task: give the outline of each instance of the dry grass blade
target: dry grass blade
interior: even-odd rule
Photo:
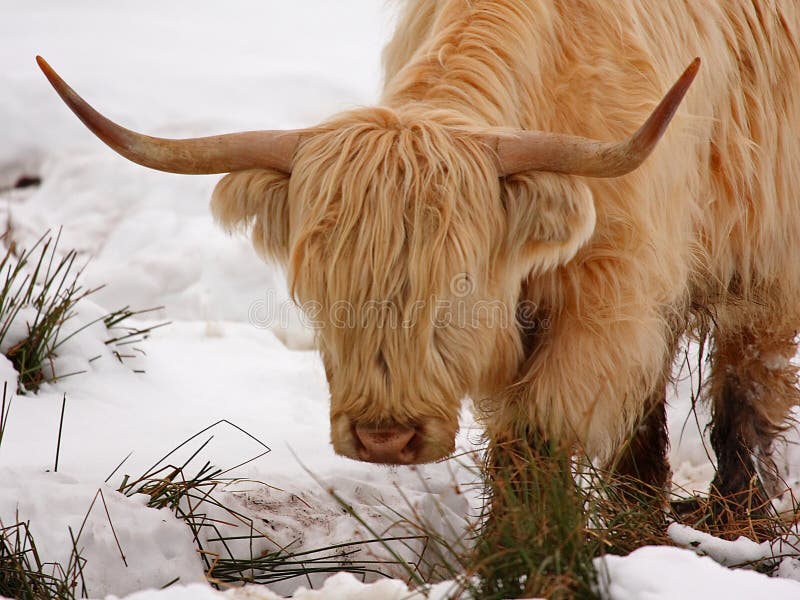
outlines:
[[[8,395],[8,382],[4,380],[3,385],[2,400],[0,400],[0,447],[1,449],[5,431],[6,433],[11,404],[11,399]]]

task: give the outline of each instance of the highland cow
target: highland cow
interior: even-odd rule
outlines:
[[[757,476],[770,494],[779,489],[770,450],[798,397],[794,357],[800,312],[800,7],[791,0],[731,0],[726,2],[535,0],[410,0],[385,54],[385,88],[378,106],[353,110],[307,130],[250,132],[189,140],[153,139],[121,128],[95,112],[40,59],[40,64],[58,92],[88,127],[120,154],[149,167],[179,173],[228,173],[213,192],[212,213],[227,230],[250,230],[257,252],[286,266],[295,300],[320,307],[319,345],[331,388],[331,440],[337,453],[362,461],[405,464],[438,460],[452,452],[462,398],[473,397],[493,441],[510,439],[529,429],[615,464],[617,470],[660,488],[667,486],[665,392],[679,340],[687,333],[712,336],[712,370],[705,389],[713,408],[712,441],[717,457],[716,491],[742,501]],[[332,313],[344,304],[362,317],[354,324],[337,323]],[[371,305],[391,306],[398,319],[389,325]],[[508,308],[513,318],[501,319],[487,306]],[[456,304],[467,319],[448,318]]]

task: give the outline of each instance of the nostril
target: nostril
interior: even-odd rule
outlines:
[[[354,428],[356,437],[361,444],[360,453],[362,459],[371,462],[380,462],[394,464],[406,464],[413,461],[416,453],[414,440],[418,437],[415,429],[397,426],[389,427],[377,427],[357,426]]]

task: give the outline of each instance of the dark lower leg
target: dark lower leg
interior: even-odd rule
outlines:
[[[782,490],[781,480],[771,456],[773,442],[785,426],[792,407],[797,404],[798,396],[796,369],[790,361],[796,350],[793,330],[753,327],[736,331],[734,335],[716,334],[710,392],[713,410],[711,442],[717,458],[717,472],[710,489],[712,516],[715,523],[734,536],[748,526],[757,535],[768,533],[774,521],[767,518],[773,512],[770,500]]]
[[[777,470],[770,456],[772,433],[768,424],[763,423],[752,409],[752,392],[733,376],[729,375],[714,401],[714,416],[711,434],[711,443],[717,457],[717,471],[711,485],[710,493],[712,516],[716,524],[725,528],[734,529],[737,522],[765,516],[769,513],[771,494],[777,489]]]
[[[645,411],[631,436],[621,448],[611,466],[612,477],[622,484],[622,493],[631,500],[650,500],[663,504],[669,486],[671,474],[668,458],[669,443],[666,418],[666,390],[663,385],[648,399]]]

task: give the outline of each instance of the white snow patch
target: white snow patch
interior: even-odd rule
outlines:
[[[674,523],[669,526],[667,533],[674,542],[686,548],[691,549],[700,555],[709,556],[723,566],[740,567],[758,563],[773,563],[778,562],[788,555],[797,555],[800,547],[800,538],[795,534],[783,536],[777,539],[759,543],[740,535],[736,540],[724,540],[682,524]]]
[[[424,593],[411,589],[400,581],[392,580],[385,580],[369,584],[364,584],[349,573],[340,573],[329,578],[319,590],[309,590],[302,586],[290,597],[295,600],[447,600],[456,587],[452,582],[443,582],[430,587]],[[219,593],[206,586],[193,585],[182,587],[172,587],[166,590],[145,591],[128,596],[124,600],[280,600],[283,598],[263,587],[251,586]],[[459,595],[460,600],[471,600],[471,595]],[[105,600],[118,600],[116,596],[109,596]]]
[[[682,600],[721,598],[728,600],[751,600],[755,598],[769,598],[773,600],[791,600],[800,597],[800,582],[771,578],[753,571],[730,569],[722,566],[708,557],[701,557],[688,550],[663,546],[649,546],[638,549],[626,557],[608,556],[597,560],[596,564],[601,573],[601,591],[604,598],[616,600],[672,600],[678,598]]]
[[[177,578],[183,583],[204,582],[204,576],[189,529],[168,511],[151,509],[145,506],[147,498],[142,495],[128,498],[106,486],[82,483],[75,479],[59,473],[35,472],[2,468],[0,472],[0,523],[5,527],[27,521],[43,562],[58,562],[65,567],[73,550],[70,528],[76,538],[81,557],[86,559],[83,574],[88,592],[97,599],[111,592],[123,595],[154,585],[165,585]],[[92,504],[100,489],[104,495]]]

